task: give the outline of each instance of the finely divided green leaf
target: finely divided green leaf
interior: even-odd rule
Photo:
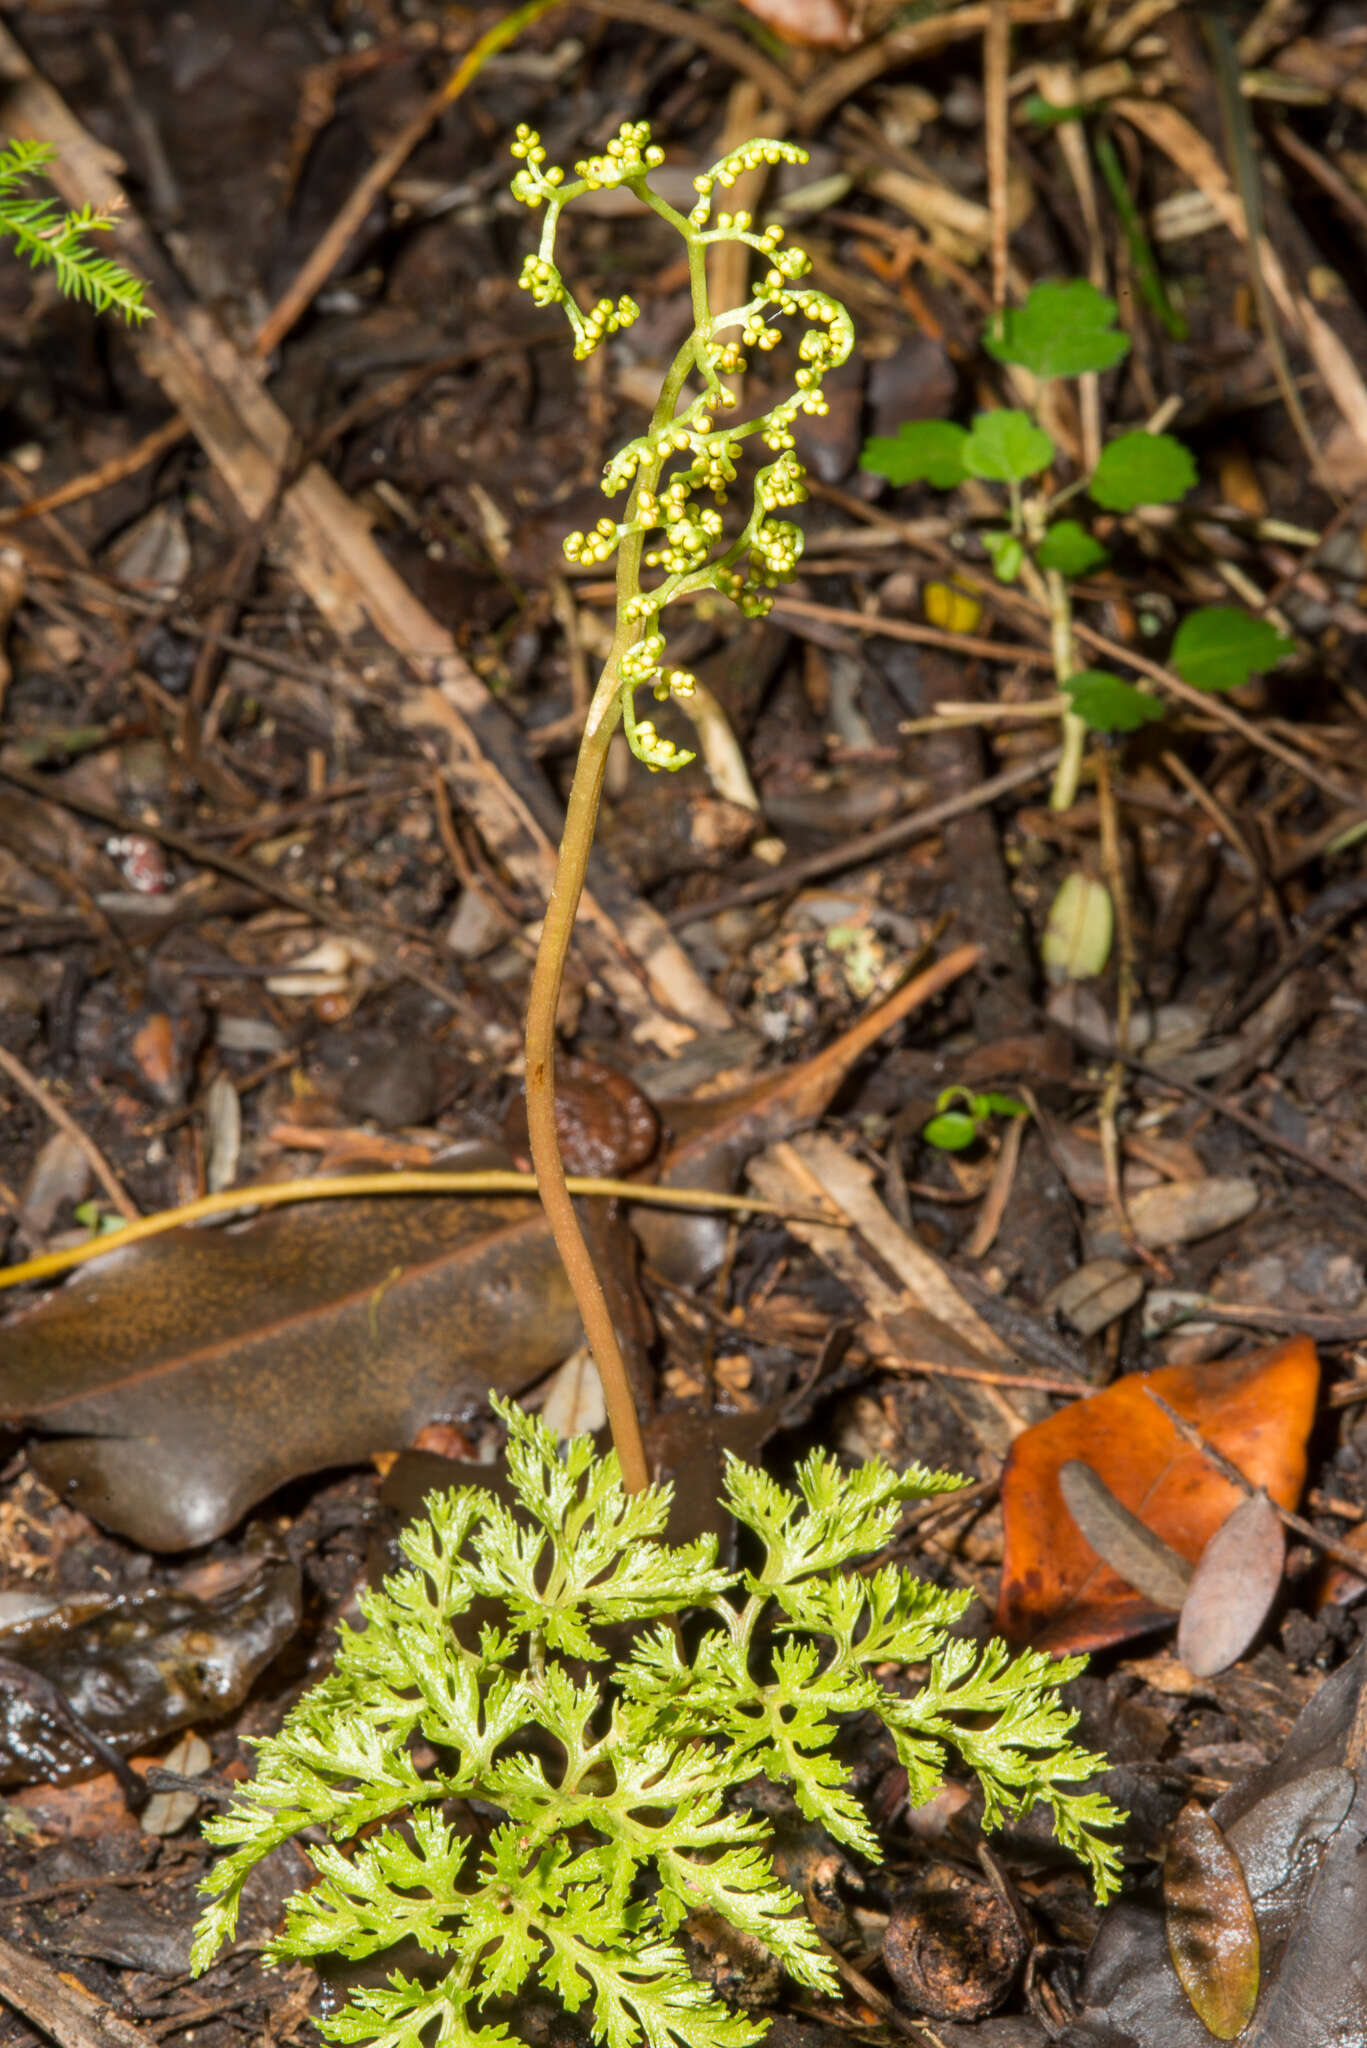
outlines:
[[[941,420],[914,420],[903,423],[894,437],[876,436],[867,440],[860,458],[860,468],[900,486],[923,480],[940,489],[950,489],[964,480],[963,449],[968,434],[962,426]]]
[[[1072,701],[1072,709],[1093,730],[1101,732],[1132,732],[1148,723],[1161,721],[1165,715],[1164,707],[1153,695],[1134,686],[1107,671],[1083,670],[1068,678],[1063,688]]]
[[[968,474],[985,480],[1005,482],[1021,482],[1045,469],[1056,453],[1050,437],[1033,423],[1028,414],[1018,410],[1002,409],[976,416],[962,451],[964,467]]]
[[[1087,488],[1094,501],[1108,510],[1124,512],[1141,505],[1176,502],[1195,486],[1197,479],[1196,463],[1184,443],[1172,436],[1135,431],[1121,436],[1106,445]]]
[[[764,2026],[730,2009],[691,1972],[675,1936],[691,1913],[707,1912],[762,1943],[803,1986],[833,1990],[832,1968],[800,1900],[774,1873],[765,1817],[731,1798],[735,1786],[762,1776],[789,1787],[805,1815],[872,1859],[882,1852],[835,1744],[854,1717],[873,1711],[890,1728],[918,1799],[931,1795],[953,1750],[977,1773],[992,1817],[1050,1804],[1058,1835],[1089,1863],[1102,1896],[1112,1883],[1111,1808],[1078,1785],[1095,1762],[1073,1748],[1055,1682],[1073,1668],[947,1638],[967,1602],[891,1564],[864,1575],[843,1568],[889,1541],[907,1501],[953,1489],[960,1481],[919,1467],[900,1474],[876,1460],[849,1471],[819,1450],[799,1464],[791,1488],[733,1458],[726,1482],[735,1513],[760,1543],[760,1572],[719,1570],[711,1545],[671,1547],[664,1539],[665,1493],[624,1494],[616,1458],[599,1458],[586,1438],[559,1448],[545,1427],[505,1404],[513,1509],[477,1487],[435,1495],[402,1540],[409,1567],[364,1597],[365,1628],[340,1631],[337,1665],[258,1746],[257,1774],[207,1830],[228,1852],[210,1872],[193,1961],[202,1971],[233,1932],[242,1884],[279,1842],[299,1837],[318,1880],[292,1898],[268,1956],[379,1956],[409,1940],[452,1965],[430,1988],[395,1973],[383,1989],[357,1987],[324,2028],[332,2039],[396,2048],[499,2048],[510,2037],[479,2010],[540,1981],[570,2012],[585,2010],[600,2048],[755,2048]],[[640,1628],[609,1672],[604,1626],[676,1612],[690,1604],[709,1617],[684,1640],[669,1624]],[[452,1627],[474,1597],[495,1601],[504,1619],[481,1627],[476,1648]],[[888,1667],[931,1671],[922,1690],[885,1686]]]
[[[1174,638],[1170,654],[1172,665],[1183,679],[1197,689],[1208,691],[1234,689],[1248,680],[1251,675],[1265,671],[1293,651],[1294,643],[1268,622],[1235,607],[1202,607],[1185,616]]]
[[[1023,307],[1005,309],[995,330],[984,337],[984,347],[998,362],[1021,366],[1043,380],[1111,368],[1129,352],[1129,337],[1115,328],[1116,304],[1085,280],[1039,284],[1032,290]]]

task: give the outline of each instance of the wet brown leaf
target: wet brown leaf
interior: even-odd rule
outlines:
[[[1252,2016],[1259,1990],[1260,1954],[1258,1927],[1240,1859],[1216,1822],[1193,1800],[1183,1807],[1172,1828],[1163,1870],[1163,1891],[1168,1945],[1173,1965],[1194,2010],[1210,2033],[1220,2040],[1233,2040],[1244,2030]]]
[[[1226,1669],[1244,1654],[1262,1627],[1281,1586],[1285,1557],[1285,1527],[1265,1494],[1261,1492],[1243,1502],[1212,1537],[1192,1577],[1181,1612],[1177,1640],[1178,1657],[1196,1677],[1208,1677]]]
[[[210,1541],[285,1479],[404,1446],[431,1419],[496,1390],[516,1391],[569,1353],[579,1335],[577,1312],[540,1208],[530,1200],[456,1201],[393,1197],[312,1204],[273,1212],[240,1229],[181,1231],[112,1253],[0,1334],[0,1413],[46,1433],[29,1458],[41,1477],[105,1525],[152,1550],[173,1551]]]

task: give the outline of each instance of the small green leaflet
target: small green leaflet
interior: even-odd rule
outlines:
[[[924,480],[939,489],[952,489],[964,479],[963,447],[968,437],[966,428],[951,422],[938,420],[915,420],[902,423],[895,437],[872,437],[866,442],[858,464],[862,470],[882,477],[897,486]]]
[[[1200,608],[1186,615],[1178,629],[1169,654],[1172,665],[1185,682],[1202,691],[1231,690],[1243,684],[1252,675],[1271,668],[1286,655],[1294,651],[1294,643],[1264,619],[1260,619],[1236,607],[1213,606]]]
[[[999,1092],[974,1093],[958,1084],[941,1091],[936,1104],[937,1112],[922,1129],[923,1138],[938,1149],[946,1151],[963,1151],[978,1138],[984,1125],[994,1115],[1016,1118],[1028,1117],[1029,1109],[1025,1103]],[[951,1106],[957,1103],[965,1106],[958,1108]]]
[[[1132,732],[1149,723],[1161,721],[1165,715],[1164,707],[1154,696],[1103,670],[1083,670],[1068,678],[1064,687],[1072,702],[1071,708],[1092,730],[1100,732]]]
[[[1055,454],[1053,441],[1023,411],[1004,409],[978,415],[962,449],[963,467],[969,475],[989,481],[1021,482],[1045,469]]]
[[[1023,306],[1004,310],[995,330],[984,337],[984,346],[995,361],[1024,367],[1043,380],[1109,369],[1129,353],[1130,339],[1115,327],[1116,303],[1085,280],[1039,284],[1031,292]]]
[[[1022,112],[1033,127],[1051,127],[1084,119],[1091,109],[1084,103],[1057,105],[1046,100],[1040,94],[1030,94],[1023,103]]]
[[[974,1118],[964,1111],[948,1111],[930,1119],[923,1128],[922,1135],[928,1143],[940,1150],[954,1152],[965,1150],[975,1142],[979,1133],[979,1126]]]
[[[1124,512],[1141,505],[1177,502],[1197,483],[1197,467],[1186,445],[1172,436],[1135,431],[1112,440],[1104,449],[1087,489],[1095,502],[1109,510]]]
[[[1006,583],[1014,582],[1019,575],[1024,557],[1023,545],[1020,539],[1005,529],[984,530],[981,537],[992,564],[993,570],[999,581]]]
[[[1035,553],[1039,566],[1070,578],[1081,576],[1109,560],[1108,551],[1077,521],[1065,519],[1050,525]]]

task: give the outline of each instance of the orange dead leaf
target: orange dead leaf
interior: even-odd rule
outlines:
[[[1144,1389],[1151,1386],[1277,1503],[1293,1508],[1305,1483],[1306,1445],[1318,1394],[1319,1362],[1311,1341],[1300,1336],[1235,1359],[1132,1375],[1025,1430],[1012,1445],[1001,1480],[1005,1543],[996,1625],[1007,1637],[1058,1653],[1097,1648],[1143,1632],[1166,1615],[1098,1559],[1063,1504],[1058,1477],[1061,1465],[1076,1458],[1091,1466],[1119,1500],[1192,1565],[1243,1496],[1183,1441]]]

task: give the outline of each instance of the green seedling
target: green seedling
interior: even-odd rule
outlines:
[[[1007,584],[1020,580],[1049,611],[1055,676],[1062,699],[1063,746],[1050,801],[1065,810],[1075,799],[1087,734],[1131,733],[1166,716],[1161,699],[1110,671],[1083,667],[1077,656],[1073,623],[1073,583],[1106,565],[1109,551],[1088,521],[1060,514],[1084,493],[1100,513],[1124,518],[1145,508],[1178,504],[1198,481],[1196,464],[1187,446],[1171,434],[1131,431],[1109,440],[1089,475],[1060,483],[1058,451],[1051,437],[1026,410],[1004,409],[979,414],[968,427],[944,421],[907,421],[894,436],[872,438],[865,446],[860,466],[898,485],[922,481],[947,491],[971,478],[997,486],[1004,494],[1005,523],[984,526],[978,535],[996,577]],[[1039,383],[1111,370],[1129,352],[1130,340],[1116,325],[1116,303],[1084,280],[1039,284],[1021,307],[1004,311],[984,338],[985,349],[1000,364],[1025,370]],[[1179,623],[1168,654],[1171,666],[1184,681],[1203,692],[1233,690],[1289,653],[1292,643],[1268,621],[1232,605],[1193,608]]]
[[[321,2029],[330,2040],[389,2048],[498,2048],[513,2041],[511,2001],[539,1987],[585,2019],[602,2048],[752,2048],[767,2020],[730,2007],[690,1971],[680,1936],[693,1915],[719,1920],[768,1951],[799,1987],[828,1995],[839,1987],[831,1959],[797,1895],[776,1876],[764,1783],[787,1787],[801,1812],[855,1854],[876,1862],[882,1852],[837,1747],[868,1716],[888,1731],[916,1806],[934,1795],[952,1751],[978,1781],[988,1827],[1044,1802],[1058,1840],[1087,1864],[1099,1899],[1117,1885],[1116,1809],[1084,1784],[1103,1764],[1069,1740],[1075,1719],[1056,1689],[1084,1663],[951,1634],[971,1596],[939,1589],[896,1565],[854,1572],[848,1566],[887,1545],[907,1503],[955,1490],[958,1478],[916,1467],[898,1475],[876,1459],[848,1473],[821,1451],[802,1462],[791,1490],[733,1457],[725,1499],[752,1550],[747,1569],[720,1566],[715,1537],[675,1546],[664,1540],[670,1489],[625,1490],[617,1456],[597,1457],[587,1437],[560,1448],[542,1423],[499,1401],[514,1506],[474,1487],[434,1495],[400,1539],[409,1567],[363,1597],[364,1627],[341,1630],[336,1668],[295,1705],[277,1734],[257,1741],[256,1777],[205,1831],[227,1853],[210,1871],[192,1964],[202,1972],[234,1933],[245,1880],[279,1844],[298,1840],[317,1880],[291,1898],[266,1959],[382,1956],[402,1942],[421,1950],[426,1966],[354,1989]]]
[[[88,206],[65,212],[54,198],[34,196],[30,181],[47,174],[58,153],[47,143],[13,138],[0,153],[0,236],[9,238],[17,253],[35,267],[52,266],[60,289],[68,296],[85,300],[98,312],[118,310],[131,325],[153,316],[143,301],[144,284],[108,257],[99,256],[86,239],[91,234],[110,230],[116,226],[115,214]]]
[[[978,1094],[960,1084],[943,1089],[936,1101],[936,1112],[923,1127],[921,1136],[940,1151],[957,1152],[966,1150],[983,1137],[995,1117],[1022,1118],[1030,1114],[1028,1105],[1010,1096],[993,1091]]]

